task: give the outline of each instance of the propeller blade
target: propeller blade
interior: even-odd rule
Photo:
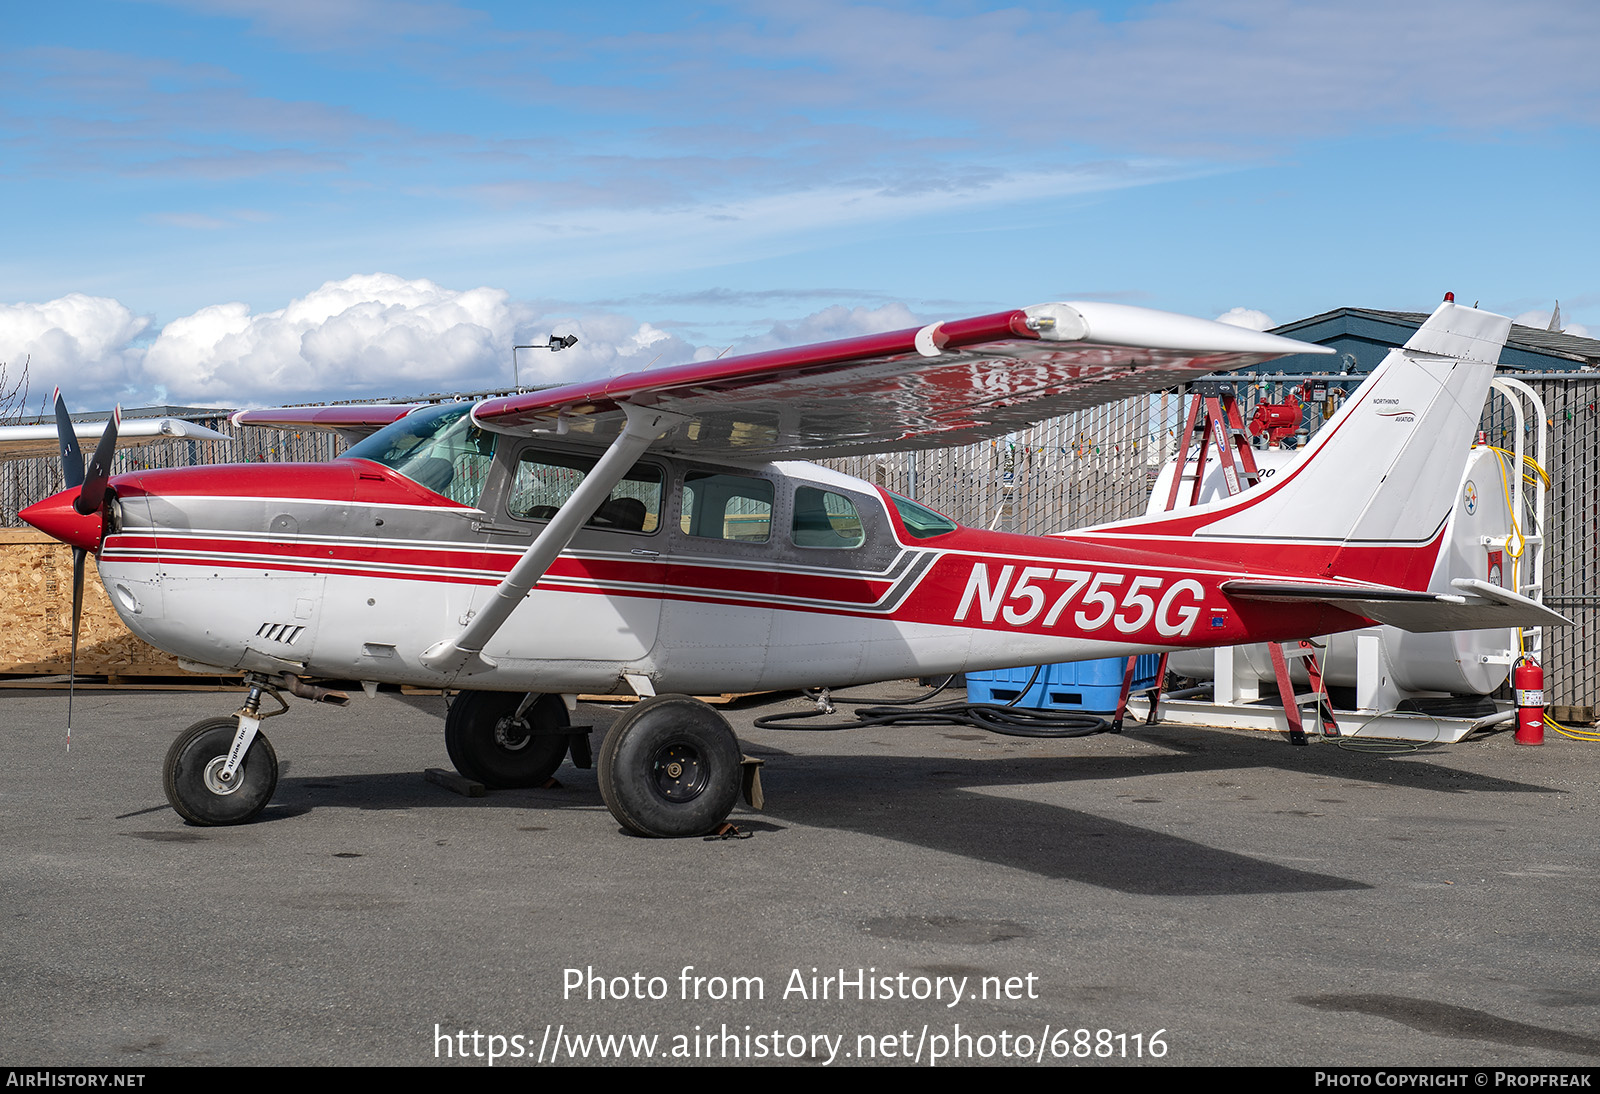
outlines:
[[[58,386],[55,391],[55,414],[61,453],[61,465],[66,489],[78,486],[84,482],[84,460],[64,398]]]
[[[73,552],[71,650],[71,657],[69,671],[69,695],[67,717],[67,748],[70,752],[73,701],[75,689],[76,656],[78,648],[85,575],[85,565],[88,552],[82,548],[74,547]]]
[[[112,460],[115,454],[121,414],[119,405],[110,419],[90,461],[80,494],[74,505],[79,514],[88,515],[99,511],[103,504]]]

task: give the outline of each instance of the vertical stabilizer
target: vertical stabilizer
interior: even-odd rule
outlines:
[[[1447,302],[1441,305],[1402,348],[1395,348],[1319,433],[1290,471],[1268,487],[1242,495],[1233,505],[1219,506],[1217,518],[1196,531],[1197,535],[1420,546],[1434,540],[1447,519],[1510,322],[1508,318]]]
[[[1405,346],[1394,349],[1309,444],[1301,457],[1262,487],[1175,513],[1107,526],[1097,530],[1125,537],[1131,533],[1158,539],[1168,536],[1233,542],[1315,547],[1318,573],[1330,577],[1344,569],[1333,560],[1349,548],[1362,548],[1361,579],[1406,582],[1431,571],[1431,556],[1448,517],[1510,323],[1507,318],[1446,301],[1422,325]],[[1280,550],[1269,564],[1292,564]]]
[[[1497,364],[1511,327],[1511,319],[1492,313],[1447,302],[1442,304],[1406,343],[1402,350],[1483,362],[1493,365]]]

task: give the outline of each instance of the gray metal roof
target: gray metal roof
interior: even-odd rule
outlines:
[[[1506,343],[1508,347],[1545,356],[1569,360],[1580,366],[1600,367],[1600,340],[1514,324]],[[1274,328],[1272,333],[1294,336],[1294,331],[1343,317],[1358,317],[1416,330],[1427,317],[1427,313],[1344,307]]]

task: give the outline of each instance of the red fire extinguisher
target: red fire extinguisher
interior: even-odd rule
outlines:
[[[1544,741],[1544,709],[1543,674],[1541,666],[1525,655],[1519,659],[1513,670],[1513,684],[1517,714],[1516,743],[1520,745],[1542,745]]]

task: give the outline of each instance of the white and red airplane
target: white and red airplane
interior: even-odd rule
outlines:
[[[461,688],[445,723],[448,751],[462,774],[497,787],[542,784],[568,753],[568,715],[579,693],[674,693],[640,703],[607,734],[597,765],[602,796],[624,828],[656,837],[705,833],[723,822],[740,792],[741,750],[725,718],[688,694],[833,685],[1194,647],[1299,639],[1386,622],[1421,631],[1561,622],[1537,603],[1476,578],[1427,589],[1459,477],[1510,321],[1447,302],[1359,388],[1290,469],[1245,494],[1173,513],[1039,538],[971,529],[868,483],[791,458],[905,450],[993,437],[1071,410],[1317,347],[1213,322],[1105,303],[1055,303],[868,337],[663,369],[468,404],[322,407],[241,412],[244,425],[332,429],[365,439],[327,464],[216,466],[107,475],[101,459],[71,487],[22,513],[30,523],[96,557],[109,596],[132,632],[194,665],[245,672],[251,695],[238,715],[200,723],[180,735],[165,760],[164,783],[173,808],[194,824],[245,823],[270,801],[278,762],[260,727],[262,694],[326,695],[303,677]]]

